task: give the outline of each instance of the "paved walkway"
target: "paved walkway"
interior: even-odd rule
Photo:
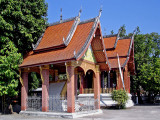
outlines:
[[[160,106],[135,106],[129,109],[119,110],[106,109],[103,109],[103,114],[99,115],[97,115],[86,117],[74,119],[75,120],[160,120]],[[63,119],[51,118],[43,117],[27,116],[16,114],[12,114],[14,115],[0,115],[0,120],[65,120]]]

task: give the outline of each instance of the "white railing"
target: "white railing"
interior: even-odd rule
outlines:
[[[49,111],[56,112],[63,112],[67,111],[67,99],[65,97],[57,95],[53,96],[50,96],[49,99]]]
[[[50,112],[67,112],[67,101],[66,97],[61,96],[57,95],[53,96],[49,96],[48,103],[50,104],[48,104],[49,106],[48,107]],[[80,98],[76,99],[75,97],[75,112],[89,111],[94,110],[96,109],[95,105],[100,101],[97,99],[96,100],[92,97],[86,97],[84,98]],[[27,111],[42,111],[42,97],[32,96],[28,96],[27,101]]]
[[[75,101],[75,112],[88,111],[95,110],[96,109],[95,105],[99,102],[98,99],[94,99],[93,97],[87,97],[85,98],[80,98],[76,100]]]
[[[27,101],[27,111],[42,111],[42,97],[32,96],[28,96]]]

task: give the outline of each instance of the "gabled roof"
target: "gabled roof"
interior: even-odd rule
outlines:
[[[31,66],[35,65],[46,64],[58,61],[70,60],[75,58],[74,51],[80,51],[85,43],[89,35],[93,25],[94,25],[94,22],[93,21],[84,23],[78,25],[75,33],[74,34],[72,39],[68,45],[68,46],[65,47],[60,49],[47,51],[43,52],[39,52],[37,53],[32,51],[23,61],[23,62],[20,66],[20,67]],[[50,34],[50,31],[46,31],[49,32],[46,34]],[[56,41],[54,38],[53,41]],[[52,40],[51,43],[49,44],[52,44]]]
[[[103,38],[105,43],[106,49],[106,51],[110,65],[112,69],[114,69],[118,68],[118,62],[117,55],[118,53],[120,62],[122,68],[124,68],[127,63],[129,60],[130,55],[132,47],[133,47],[134,35],[134,33],[132,37],[133,38],[120,38],[118,34],[120,34],[120,30],[119,33],[114,35],[104,36],[104,38]]]
[[[80,22],[78,20],[77,18],[73,20],[67,21],[60,23],[54,24],[48,27],[40,41],[38,42],[36,48],[25,57],[22,64],[19,66],[23,68],[27,67],[43,65],[48,64],[53,64],[59,62],[63,62],[71,60],[79,60],[84,56],[85,52],[94,39],[95,34],[102,37],[100,30],[99,15],[98,17],[84,21]],[[99,39],[95,41],[101,41],[99,45],[100,45],[101,49],[102,49],[101,54],[103,57],[103,61],[105,61],[105,65],[103,65],[103,68],[108,69],[108,64],[106,64],[107,59],[108,60],[106,55],[104,51],[105,51],[105,47],[103,41],[103,39]],[[67,44],[65,44],[66,42],[61,39],[62,38],[67,36],[68,35],[70,40],[69,40]],[[96,33],[98,28],[99,34]],[[93,47],[93,52],[95,48],[96,47]],[[62,45],[64,42],[64,47]],[[59,32],[56,31],[60,30],[59,31]],[[79,22],[75,22],[76,21],[77,21]]]

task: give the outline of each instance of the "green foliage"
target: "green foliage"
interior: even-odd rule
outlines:
[[[18,85],[19,79],[18,67],[22,60],[22,58],[21,54],[24,55],[24,54],[32,49],[32,43],[35,44],[38,39],[43,32],[46,27],[47,3],[46,5],[45,0],[0,0],[0,52],[0,95],[8,95],[13,96],[11,95],[15,95],[19,92],[16,89]],[[32,86],[34,87],[38,86],[37,85],[37,80],[34,75],[31,77],[35,78],[35,85]]]
[[[118,108],[125,108],[125,105],[127,101],[129,98],[126,92],[127,91],[121,90],[114,90],[112,93],[112,97],[111,95],[112,99],[112,100],[116,101],[118,103],[117,107],[118,105]]]
[[[114,31],[112,29],[111,32],[112,36],[114,33]]]
[[[29,92],[33,90],[38,88],[39,87],[41,83],[40,76],[37,75],[36,72],[31,72],[29,75],[28,80],[29,78],[29,82],[28,85],[29,83],[28,88]]]
[[[120,37],[125,37],[126,31],[125,27],[127,26],[124,25],[120,27],[121,31],[120,33]]]
[[[37,40],[44,30],[46,26],[46,21],[47,9],[47,5],[44,0],[0,0],[0,32],[0,37],[2,38],[0,42],[0,44],[2,44],[6,42],[4,38],[3,40],[3,37],[8,37],[10,41],[12,41],[18,49],[18,52],[23,53],[23,54],[32,49],[32,43],[36,43]]]
[[[9,42],[5,43],[7,44],[0,47],[2,47],[0,51],[0,96],[7,95],[12,96],[17,95],[18,91],[17,93],[16,89],[18,85],[18,76],[19,78],[18,71],[18,66],[21,62],[22,61],[21,57],[22,58],[20,53],[17,53],[18,50],[10,40]]]
[[[135,55],[136,69],[136,73],[137,73],[135,77],[134,78],[134,82],[135,82],[137,86],[136,89],[139,88],[139,84],[145,91],[147,91],[151,93],[157,94],[160,90],[160,54],[160,35],[157,34],[159,33],[153,33],[149,34],[137,34],[135,37]]]

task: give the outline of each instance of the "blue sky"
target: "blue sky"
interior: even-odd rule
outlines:
[[[96,17],[99,13],[99,10],[102,5],[102,14],[100,19],[101,23],[102,34],[103,33],[110,34],[111,29],[112,30],[116,33],[117,33],[119,28],[124,24],[125,24],[127,32],[128,33],[133,32],[133,31],[138,25],[140,27],[141,33],[145,33],[158,32],[160,35],[160,0],[45,0],[48,4],[48,22],[51,23],[55,22],[60,20],[60,10],[62,7],[62,11],[63,19],[67,19],[68,18],[77,16],[80,9],[82,5],[81,21]]]

